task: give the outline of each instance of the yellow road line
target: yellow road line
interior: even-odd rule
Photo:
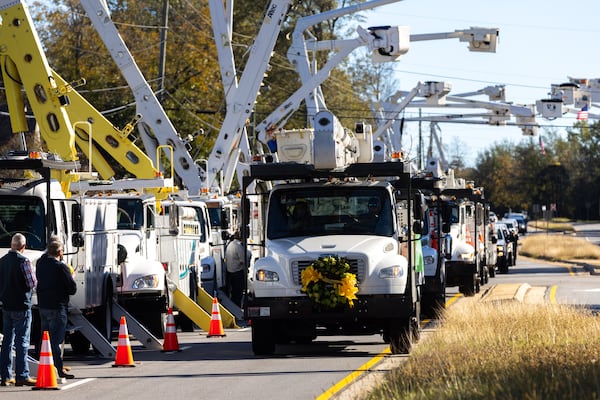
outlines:
[[[570,276],[574,276],[575,274],[573,268],[569,265],[567,265],[567,268]]]
[[[316,398],[316,400],[327,400],[337,393],[344,389],[348,385],[352,383],[360,377],[364,373],[369,371],[371,367],[382,361],[385,356],[391,354],[391,350],[388,346],[379,354],[339,381]],[[455,295],[446,301],[446,307],[448,307],[455,302],[463,295],[459,293]],[[423,320],[421,325],[425,326],[432,320],[428,319]]]
[[[366,371],[369,371],[370,368],[381,361],[385,356],[390,354],[390,350],[389,345],[383,352],[374,357],[370,360],[338,382],[316,398],[316,400],[324,400],[329,399],[335,394],[342,390],[346,386],[353,382]]]
[[[551,304],[555,304],[557,303],[556,298],[557,285],[553,285],[550,289],[549,297],[549,301]]]

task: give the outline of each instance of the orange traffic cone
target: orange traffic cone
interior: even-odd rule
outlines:
[[[164,339],[163,348],[163,352],[181,351],[179,347],[176,331],[176,326],[174,317],[172,313],[172,308],[168,309],[166,329]]]
[[[120,320],[119,334],[118,339],[118,344],[116,354],[115,363],[111,366],[116,367],[135,367],[133,359],[131,347],[125,318],[123,315]]]
[[[471,235],[470,229],[467,226],[466,231],[466,236],[465,241],[472,246],[474,246],[475,245],[473,239]]]
[[[42,390],[49,389],[58,390],[58,385],[57,381],[56,370],[54,366],[53,359],[48,331],[44,331],[43,336],[40,354],[36,386],[31,389]]]
[[[209,330],[207,337],[220,336],[226,336],[223,327],[217,298],[216,295],[213,300],[211,319]]]

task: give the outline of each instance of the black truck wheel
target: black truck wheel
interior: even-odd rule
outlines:
[[[271,321],[264,321],[256,320],[252,322],[252,350],[255,355],[272,355],[275,350],[275,337],[273,329],[273,325]]]

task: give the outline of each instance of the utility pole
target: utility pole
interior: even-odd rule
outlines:
[[[163,0],[162,21],[160,32],[160,39],[159,72],[159,83],[157,99],[162,103],[164,95],[165,82],[166,56],[167,38],[168,22],[168,18],[169,0]]]

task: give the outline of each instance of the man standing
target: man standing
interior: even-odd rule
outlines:
[[[29,368],[27,357],[30,341],[30,334],[32,318],[32,294],[37,282],[32,270],[30,260],[23,255],[26,244],[26,239],[24,235],[17,233],[11,239],[11,250],[0,259],[0,299],[3,305],[3,334],[2,347],[0,353],[0,386],[8,386],[14,383],[17,386],[35,386],[37,381],[29,376]],[[16,351],[15,370],[16,377],[12,379],[13,343]]]
[[[38,283],[37,294],[42,331],[48,331],[49,335],[54,364],[58,371],[58,375],[63,378],[72,379],[74,375],[67,373],[64,368],[61,353],[61,344],[64,340],[68,318],[68,310],[69,296],[76,293],[77,287],[68,266],[62,262],[63,252],[63,243],[57,239],[49,242],[46,254],[39,259],[35,269]]]
[[[244,269],[244,255],[250,259],[250,252],[245,253],[243,245],[240,240],[240,234],[237,230],[233,235],[231,240],[227,246],[225,251],[225,255],[228,289],[231,299],[236,305],[241,306],[245,276]]]

